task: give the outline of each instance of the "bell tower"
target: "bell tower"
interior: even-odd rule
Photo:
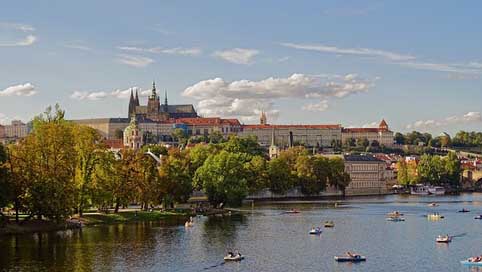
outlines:
[[[151,94],[148,99],[147,110],[147,118],[154,120],[158,120],[159,119],[160,107],[160,99],[158,95],[157,95],[155,83],[154,81],[153,84]]]

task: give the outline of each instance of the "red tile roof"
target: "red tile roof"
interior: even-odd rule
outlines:
[[[236,119],[224,119],[217,117],[213,117],[209,118],[182,118],[176,119],[176,123],[181,123],[191,125],[226,125],[239,126],[240,122]]]
[[[377,128],[343,128],[342,132],[349,133],[349,132],[354,133],[358,133],[362,132],[364,133],[371,132],[375,132],[377,133],[381,131],[385,131],[385,130]]]
[[[108,145],[107,146],[107,147],[117,149],[122,149],[124,147],[122,139],[106,139],[105,141],[104,139],[104,144]]]
[[[329,125],[320,124],[322,125],[272,125],[266,124],[268,125],[253,124],[255,125],[246,125],[242,126],[246,129],[246,128],[251,129],[287,129],[291,128],[296,129],[302,128],[307,129],[340,129],[342,125],[327,124]]]

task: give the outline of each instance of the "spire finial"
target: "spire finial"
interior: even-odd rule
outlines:
[[[168,101],[167,90],[165,90],[165,99],[164,103],[167,107],[168,104]]]

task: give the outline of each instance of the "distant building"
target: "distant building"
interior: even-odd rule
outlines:
[[[217,117],[213,117],[209,118],[179,118],[175,120],[177,128],[181,128],[185,130],[186,134],[190,136],[199,136],[203,135],[207,136],[215,132],[219,132],[225,137],[232,134],[237,134],[241,131],[241,126],[240,122],[236,119],[225,119]]]
[[[125,147],[130,148],[135,150],[139,149],[143,146],[144,142],[144,138],[142,130],[140,129],[137,121],[135,117],[132,117],[131,120],[130,124],[126,127],[123,134],[124,144]]]
[[[375,140],[381,145],[388,146],[392,146],[394,143],[394,133],[389,129],[388,125],[385,120],[382,120],[378,127],[379,128],[342,128],[342,135],[341,139],[343,144],[352,139],[367,139],[371,145]]]
[[[4,126],[4,138],[11,139],[9,140],[14,140],[26,137],[28,135],[29,131],[28,127],[26,124],[19,120],[13,120],[10,125],[8,125]]]
[[[1,125],[0,126],[0,139],[2,139],[6,137],[5,132],[5,126]]]
[[[134,97],[132,90],[131,92],[128,109],[128,118],[135,115],[138,120],[142,122],[145,119],[149,119],[156,122],[164,122],[170,119],[187,118],[194,118],[198,117],[197,113],[194,108],[193,104],[177,105],[168,105],[167,92],[165,92],[164,104],[161,104],[160,99],[157,93],[155,84],[154,82],[151,92],[148,98],[147,105],[141,107],[137,90]]]
[[[346,195],[372,195],[387,194],[387,184],[386,186],[387,179],[392,178],[386,176],[387,172],[386,171],[387,166],[385,162],[370,155],[345,155],[344,158],[345,168],[345,172],[350,175],[351,181],[345,191]]]
[[[271,125],[267,124],[261,125],[244,125],[241,132],[237,135],[242,136],[256,136],[260,144],[268,147],[271,143],[273,129],[275,132],[275,144],[280,147],[288,147],[292,145],[300,144],[312,147],[329,147],[338,142],[340,142],[341,136],[341,125]]]
[[[263,125],[267,125],[267,117],[265,112],[264,111],[261,113],[260,120],[260,124]]]
[[[271,144],[269,148],[269,157],[270,159],[277,158],[279,156],[280,150],[278,146],[276,145],[275,136],[275,132],[273,128],[272,133],[272,137]]]
[[[88,126],[97,130],[104,139],[112,140],[118,138],[116,134],[123,132],[125,128],[129,125],[129,118],[96,118],[94,119],[88,119],[72,120],[74,123]]]

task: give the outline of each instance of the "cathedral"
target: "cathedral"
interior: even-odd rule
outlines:
[[[164,102],[162,105],[156,90],[155,82],[153,82],[151,93],[148,98],[147,105],[141,107],[139,99],[137,90],[134,95],[131,89],[128,111],[128,118],[134,117],[138,120],[151,120],[155,122],[163,122],[167,121],[171,119],[186,118],[197,118],[198,116],[192,104],[178,105],[168,105],[167,91],[165,93]]]

